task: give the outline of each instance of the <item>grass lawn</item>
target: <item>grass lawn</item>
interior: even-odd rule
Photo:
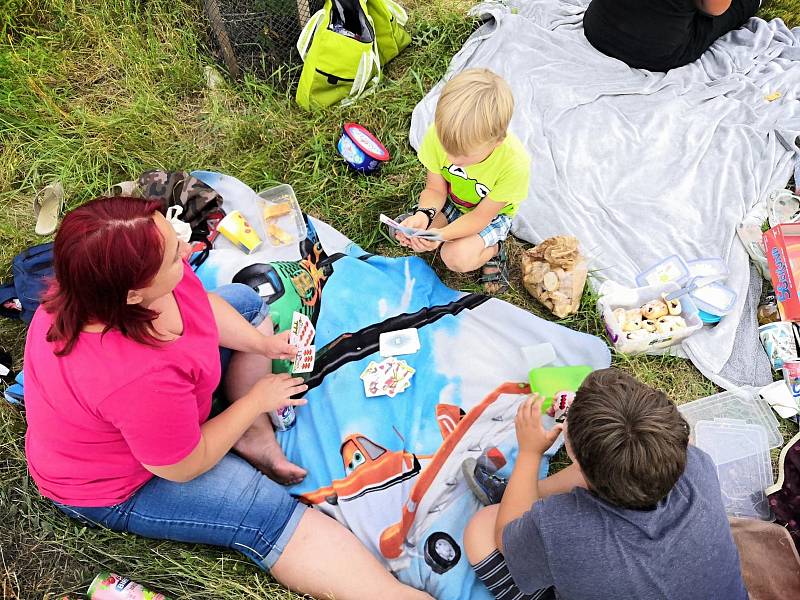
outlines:
[[[199,3],[186,0],[0,0],[0,255],[3,274],[19,249],[42,241],[34,235],[31,198],[52,176],[62,179],[70,208],[101,194],[115,182],[132,178],[148,168],[206,168],[232,174],[258,190],[276,182],[290,182],[307,211],[325,220],[374,253],[397,253],[380,236],[376,227],[379,212],[394,214],[415,201],[424,179],[407,139],[411,110],[427,90],[442,76],[450,59],[475,26],[466,16],[469,0],[403,0],[411,15],[412,46],[391,64],[379,92],[351,107],[306,114],[293,103],[292,95],[254,79],[211,91],[206,88],[203,67],[212,63]],[[130,576],[178,599],[299,598],[272,582],[235,553],[201,547],[157,542],[80,527],[40,499],[27,475],[23,453],[24,419],[22,413],[0,401],[0,584],[3,599],[59,598],[83,593],[94,574],[105,567]],[[680,403],[717,391],[688,362],[670,358],[616,356],[615,364],[668,393]],[[344,120],[358,121],[376,132],[394,155],[380,177],[354,177],[336,157],[333,144]],[[764,18],[783,17],[789,25],[800,26],[799,0],[765,0]],[[20,368],[25,330],[19,325],[0,320],[0,343],[13,352]],[[588,293],[579,314],[563,323],[585,332],[602,334],[599,321]],[[503,298],[545,317],[520,286],[518,269],[513,280],[518,283]],[[474,289],[473,280],[444,274],[445,281],[456,288]],[[515,244],[512,257],[522,248]]]

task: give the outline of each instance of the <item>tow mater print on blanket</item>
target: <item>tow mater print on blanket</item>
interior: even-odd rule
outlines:
[[[466,294],[446,288],[424,261],[416,257],[395,259],[369,255],[317,221],[309,220],[311,240],[302,248],[308,261],[303,269],[320,277],[319,298],[312,313],[316,334],[317,360],[313,371],[306,375],[308,404],[297,408],[296,426],[277,435],[287,457],[310,471],[305,481],[289,490],[343,523],[403,581],[442,600],[489,599],[488,591],[474,579],[461,545],[465,524],[480,506],[460,474],[463,459],[490,452],[506,461],[498,475],[508,475],[516,457],[513,415],[528,389],[516,382],[526,381],[528,369],[519,348],[547,341],[556,348],[558,364],[587,364],[595,368],[606,367],[611,359],[604,341],[547,322],[507,303],[475,294]],[[274,301],[276,287],[283,289],[284,304],[271,303],[272,317],[283,323],[283,313],[299,308],[302,294],[295,294],[293,280],[282,267],[277,276],[261,277],[253,264],[270,274],[271,263],[265,253],[247,256],[232,250],[213,251],[199,273],[208,287],[224,283],[247,270],[247,281]],[[413,327],[419,331],[420,350],[401,357],[416,371],[408,389],[394,397],[367,397],[360,376],[370,362],[380,362],[379,334]],[[341,241],[327,245],[314,243],[319,239]],[[318,253],[309,258],[310,248],[316,248]]]

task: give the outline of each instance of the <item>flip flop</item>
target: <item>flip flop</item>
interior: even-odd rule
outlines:
[[[486,293],[498,294],[507,290],[509,286],[508,277],[509,277],[507,253],[503,242],[498,242],[499,246],[499,250],[496,256],[485,263],[481,270],[481,274],[478,281],[483,286]],[[497,284],[497,289],[491,291],[487,290],[487,284]],[[493,272],[486,272],[488,267]]]
[[[38,235],[44,236],[52,234],[56,229],[64,198],[64,192],[63,187],[60,181],[56,181],[46,186],[34,197],[33,204],[34,214],[36,218],[35,233]]]
[[[108,197],[131,197],[138,198],[142,197],[142,192],[138,181],[125,181],[116,184],[109,189],[105,196]]]

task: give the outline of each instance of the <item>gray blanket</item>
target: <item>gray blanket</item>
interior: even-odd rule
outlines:
[[[589,0],[527,0],[510,5],[485,2],[472,10],[486,20],[453,59],[447,76],[469,67],[489,67],[512,85],[517,105],[511,127],[533,157],[530,192],[514,223],[514,234],[533,243],[557,234],[575,234],[589,255],[597,281],[607,278],[632,286],[635,275],[667,255],[678,254],[686,259],[719,256],[726,260],[732,273],[727,283],[739,293],[736,309],[715,328],[705,328],[686,341],[682,349],[704,375],[724,388],[745,384],[761,385],[771,381],[770,367],[758,341],[755,309],[762,286],[734,229],[749,209],[774,189],[785,187],[792,170],[794,155],[777,139],[794,140],[800,131],[800,27],[790,31],[780,19],[769,22],[754,18],[745,27],[720,39],[696,62],[666,74],[634,69],[593,49],[582,33],[582,15]],[[433,117],[441,81],[413,111],[410,141],[416,148]],[[765,98],[775,92],[782,94],[772,102]]]

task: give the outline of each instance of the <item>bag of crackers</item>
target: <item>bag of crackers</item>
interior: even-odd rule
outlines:
[[[588,272],[586,261],[579,251],[579,242],[574,236],[556,236],[545,240],[535,247],[525,251],[522,257],[523,283],[527,291],[557,317],[562,318],[577,312],[579,307]]]

